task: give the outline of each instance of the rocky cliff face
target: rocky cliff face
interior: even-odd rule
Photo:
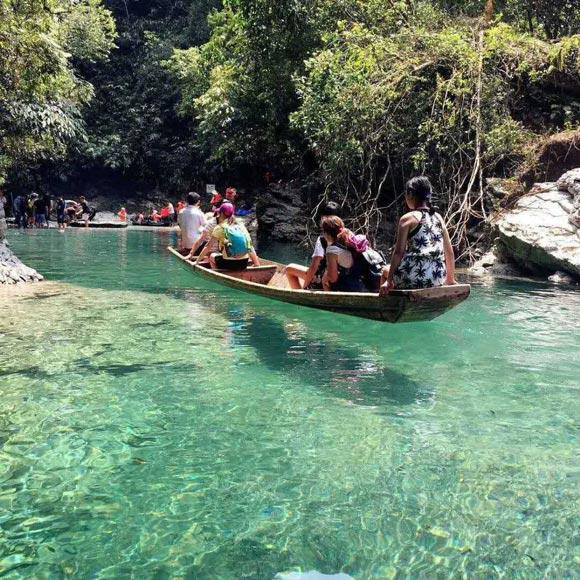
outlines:
[[[275,241],[297,243],[303,241],[306,235],[306,225],[308,221],[308,213],[302,198],[301,191],[290,183],[270,185],[266,193],[261,195],[257,201],[256,208],[259,234],[260,238]]]

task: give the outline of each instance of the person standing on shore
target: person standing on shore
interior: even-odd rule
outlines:
[[[22,195],[18,195],[14,200],[13,205],[13,210],[17,228],[21,228],[26,229],[28,225],[27,212],[28,201],[26,196]]]
[[[65,216],[66,204],[62,196],[58,198],[56,204],[57,224],[59,230],[64,230],[66,227],[66,221]]]

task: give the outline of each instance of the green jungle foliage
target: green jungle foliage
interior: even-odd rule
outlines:
[[[353,212],[366,216],[357,226],[373,229],[381,219],[379,209],[393,206],[404,179],[423,171],[434,180],[458,243],[463,242],[471,220],[483,216],[482,189],[486,175],[509,175],[533,142],[561,130],[578,128],[580,114],[580,15],[574,0],[215,0],[113,0],[73,2],[1,2],[4,16],[0,25],[0,42],[17,56],[0,56],[2,80],[0,130],[4,164],[70,154],[53,168],[62,174],[107,170],[139,181],[151,189],[172,195],[203,179],[247,185],[260,184],[266,171],[278,179],[294,178],[313,184],[323,193],[339,196]],[[117,25],[117,46],[106,60]]]
[[[99,0],[0,0],[0,184],[9,170],[40,160],[65,156],[69,146],[82,142],[86,137],[85,127],[82,116],[83,109],[93,96],[93,86],[79,75],[79,66],[105,58],[113,46],[116,34],[115,23],[110,12],[102,6]]]

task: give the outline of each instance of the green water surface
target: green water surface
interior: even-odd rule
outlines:
[[[26,263],[42,272],[51,283],[35,287],[34,294],[0,299],[0,574],[8,578],[270,578],[292,571],[342,572],[356,578],[455,577],[484,578],[572,578],[578,575],[579,486],[577,454],[580,296],[575,290],[514,282],[475,287],[469,301],[431,323],[387,325],[285,305],[216,286],[183,269],[164,249],[174,235],[163,232],[71,230],[11,232],[10,242]]]

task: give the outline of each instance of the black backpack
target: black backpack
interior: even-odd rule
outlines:
[[[364,283],[370,292],[379,292],[383,268],[387,265],[386,260],[382,253],[369,247],[367,250],[361,253],[352,251],[353,256],[357,262],[357,265],[361,272]]]

